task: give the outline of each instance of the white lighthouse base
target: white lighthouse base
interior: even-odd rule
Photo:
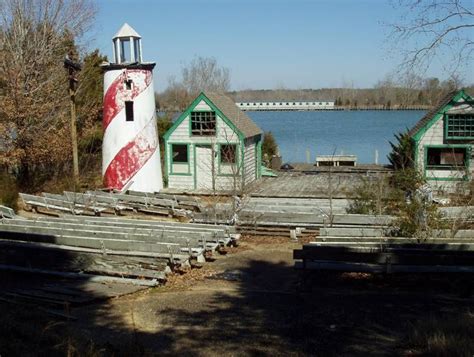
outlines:
[[[124,190],[129,190],[149,193],[158,192],[163,189],[163,182],[161,172],[160,158],[159,147],[155,152],[145,164],[127,184],[124,188]]]

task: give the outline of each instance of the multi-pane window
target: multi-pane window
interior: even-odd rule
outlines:
[[[205,136],[211,136],[215,135],[216,131],[216,116],[215,112],[209,111],[204,111],[202,112],[191,112],[191,131],[192,135]]]
[[[467,150],[466,148],[447,148],[427,147],[427,168],[448,168],[450,169],[463,168],[466,166]]]
[[[220,160],[222,164],[235,164],[236,162],[236,145],[232,144],[227,144],[229,145],[221,145],[220,148]]]
[[[446,139],[456,139],[460,140],[465,139],[474,139],[474,114],[448,114],[445,119],[446,121]]]

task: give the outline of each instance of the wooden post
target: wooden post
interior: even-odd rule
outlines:
[[[73,178],[76,185],[79,181],[79,172],[78,153],[77,140],[76,117],[76,107],[75,98],[77,86],[78,81],[76,77],[76,72],[81,71],[81,66],[77,63],[73,62],[69,57],[69,55],[67,55],[64,60],[64,67],[68,70],[69,80],[70,111],[70,126],[72,146],[73,156]]]
[[[76,116],[75,92],[74,84],[70,85],[69,93],[70,95],[70,121],[71,139],[72,143],[73,161],[73,172],[74,182],[78,184],[79,178],[78,152],[77,141]],[[72,82],[72,80],[69,81]]]

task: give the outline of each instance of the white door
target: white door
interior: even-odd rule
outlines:
[[[215,176],[212,172],[215,172],[215,160],[213,160],[213,151],[210,145],[196,145],[195,159],[196,165],[195,178],[196,176],[196,189],[212,190],[213,188]]]

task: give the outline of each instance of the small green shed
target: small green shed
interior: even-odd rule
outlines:
[[[207,92],[202,92],[176,120],[173,125],[164,135],[165,149],[165,172],[167,176],[168,188],[187,190],[222,191],[240,191],[261,177],[262,155],[261,151],[262,139],[262,130],[242,111],[235,104],[233,100],[222,94]]]

